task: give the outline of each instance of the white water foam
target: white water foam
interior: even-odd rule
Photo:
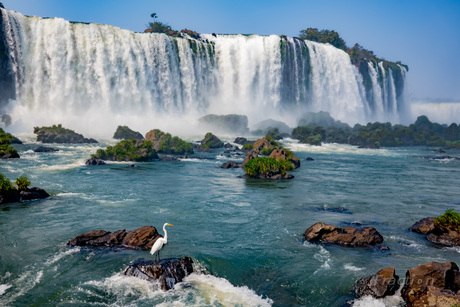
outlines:
[[[355,272],[363,270],[364,268],[357,267],[351,264],[352,263],[347,263],[345,264],[344,265],[344,269],[351,271],[355,271]]]
[[[3,295],[8,289],[12,287],[12,285],[6,284],[0,284],[0,295]]]
[[[400,289],[396,294],[392,296],[388,296],[384,298],[380,299],[373,298],[372,296],[365,296],[359,299],[354,300],[352,306],[355,307],[388,307],[401,306],[405,306],[405,303],[400,294]]]
[[[141,302],[152,304],[156,306],[270,306],[274,303],[271,299],[262,297],[258,295],[252,290],[245,286],[239,287],[232,285],[228,280],[210,275],[198,274],[192,274],[184,278],[182,282],[175,285],[174,289],[167,291],[160,290],[158,284],[137,278],[118,273],[101,281],[90,281],[77,288],[77,291],[82,292],[90,296],[101,296],[101,290],[109,293],[117,298],[115,305],[135,305]],[[91,288],[95,287],[96,291]]]
[[[311,243],[307,241],[306,241],[302,244],[306,247],[311,248],[316,248],[320,250],[316,253],[315,253],[313,257],[317,260],[323,264],[312,274],[316,274],[322,270],[327,270],[331,268],[331,264],[332,260],[330,253],[323,246]]]

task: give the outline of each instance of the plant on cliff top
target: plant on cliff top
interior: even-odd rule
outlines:
[[[247,175],[254,178],[261,177],[268,177],[273,175],[280,174],[284,176],[288,170],[293,170],[293,165],[289,161],[281,160],[277,160],[273,158],[263,157],[260,157],[249,160],[245,165],[244,168]]]
[[[11,181],[2,174],[0,172],[0,192],[3,193],[8,193],[14,191],[15,189],[11,183]]]
[[[30,186],[31,183],[29,179],[24,175],[23,175],[19,177],[15,180],[16,187],[17,186],[19,191],[23,191],[27,190],[28,186]]]
[[[445,213],[440,216],[435,218],[435,224],[437,225],[444,226],[453,230],[460,231],[460,214],[452,209],[448,209]]]

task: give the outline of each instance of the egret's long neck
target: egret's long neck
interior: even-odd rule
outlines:
[[[167,243],[167,236],[166,225],[163,226],[164,238],[165,242],[163,243]]]

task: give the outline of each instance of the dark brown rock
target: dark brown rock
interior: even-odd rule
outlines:
[[[106,163],[105,164],[104,160],[96,158],[92,158],[90,159],[89,159],[85,161],[85,165],[105,165]]]
[[[293,155],[290,157],[284,148],[277,148],[273,150],[269,156],[271,158],[273,158],[277,160],[287,160],[292,163],[293,167],[296,168],[300,167],[300,159]]]
[[[233,168],[240,168],[242,167],[242,163],[240,162],[230,161],[228,161],[224,163],[221,166],[221,168],[226,168],[224,169]]]
[[[133,276],[145,280],[153,282],[159,282],[161,289],[166,290],[173,289],[175,284],[182,282],[183,278],[193,273],[193,260],[189,257],[165,259],[156,262],[149,260],[139,259],[133,262],[126,267],[123,274],[129,276]]]
[[[374,275],[367,277],[359,279],[355,288],[356,295],[358,298],[369,295],[375,298],[382,298],[389,295],[394,295],[399,288],[399,277],[395,273],[395,267],[388,267],[381,270]]]
[[[428,286],[426,290],[418,294],[417,299],[406,306],[419,307],[445,307],[460,306],[460,296],[450,290],[442,289],[432,286]]]
[[[53,148],[49,147],[45,147],[41,146],[34,149],[34,152],[55,152],[60,150],[58,149]]]
[[[435,304],[437,300],[442,301],[438,294],[446,292],[450,296],[454,295],[458,299],[455,293],[460,290],[460,275],[458,266],[453,262],[442,263],[433,261],[407,270],[405,283],[401,291],[402,297],[408,306],[440,306]],[[426,305],[422,302],[428,302],[429,298],[434,301]],[[438,297],[434,299],[433,297]]]
[[[46,191],[37,187],[33,187],[29,188],[24,191],[20,191],[19,194],[21,200],[29,200],[42,199],[46,198],[50,196]]]
[[[409,230],[415,232],[422,234],[428,234],[432,232],[435,228],[435,219],[432,217],[427,217],[429,218],[424,218],[419,221],[410,227]]]
[[[112,233],[104,230],[96,230],[87,232],[76,237],[68,242],[67,245],[74,246],[101,246],[116,247],[116,246],[133,248],[138,249],[147,249],[151,248],[153,244],[161,235],[159,235],[155,227],[151,226],[145,226],[128,232],[124,229],[116,231]]]
[[[377,245],[383,243],[383,238],[374,227],[369,227],[360,228],[348,227],[342,228],[332,225],[325,224],[320,222],[313,225],[306,230],[303,236],[305,240],[314,242],[316,241],[324,243],[331,243],[349,247],[364,247]]]
[[[256,152],[250,151],[246,154],[246,156],[243,162],[242,167],[244,167],[244,166],[248,161],[253,159],[259,156],[255,153]]]

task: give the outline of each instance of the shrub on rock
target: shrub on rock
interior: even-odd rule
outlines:
[[[110,146],[105,150],[100,149],[91,157],[98,159],[114,161],[129,161],[142,162],[154,160],[159,158],[156,151],[153,147],[153,142],[144,140],[137,140],[131,139],[129,140],[124,140],[118,143],[114,146]]]

